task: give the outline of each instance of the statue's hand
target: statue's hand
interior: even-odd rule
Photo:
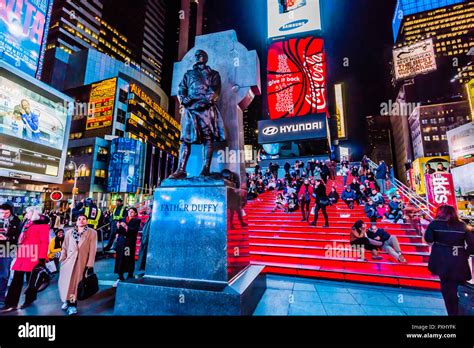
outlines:
[[[191,103],[192,99],[189,97],[185,97],[181,100],[181,104],[185,106],[187,106]]]

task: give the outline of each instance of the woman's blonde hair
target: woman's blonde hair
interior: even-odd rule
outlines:
[[[32,215],[30,221],[35,221],[40,220],[41,216],[41,208],[37,206],[31,206],[26,208],[26,213],[32,212]]]

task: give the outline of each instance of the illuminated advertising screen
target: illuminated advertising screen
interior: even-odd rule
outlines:
[[[471,79],[466,85],[468,100],[470,105],[471,113],[471,121],[474,121],[474,79]]]
[[[447,131],[447,138],[449,149],[450,157],[453,161],[457,162],[465,158],[471,158],[474,154],[474,123],[471,122],[451,130]]]
[[[321,23],[320,2],[319,0],[267,0],[268,8],[267,7],[268,16],[268,38],[279,38],[292,35],[310,32],[317,31],[322,29]]]
[[[336,84],[335,87],[336,116],[337,130],[338,138],[341,139],[347,138],[346,125],[345,103],[343,91],[343,84]]]
[[[40,60],[42,41],[45,36],[46,20],[50,7],[50,1],[46,0],[0,0],[0,52],[3,56],[3,60],[30,75],[35,76]]]
[[[268,102],[270,119],[278,119],[327,112],[326,79],[326,65],[325,54],[323,50],[324,40],[312,37],[296,38],[272,44],[269,48],[267,73],[268,77]]]
[[[92,107],[87,117],[86,126],[86,130],[91,130],[109,127],[112,125],[114,109],[115,97],[116,94],[117,78],[106,80],[98,83],[92,84],[90,94],[89,103]]]
[[[427,165],[432,170],[437,171],[438,162],[442,164],[444,168],[449,168],[450,164],[450,159],[446,156],[441,156],[439,157],[425,157],[416,159],[412,164],[413,172],[413,183],[416,194],[422,195],[426,194],[426,189],[425,176],[428,172]]]
[[[409,78],[421,74],[425,74],[437,70],[436,56],[435,55],[433,40],[431,39],[427,39],[408,46],[401,47],[393,50],[393,58],[395,73],[395,78],[398,80]]]
[[[293,119],[265,120],[258,122],[258,130],[259,128],[258,138],[259,144],[265,144],[295,141],[310,140],[327,138],[328,134],[327,127],[327,118],[325,114],[319,114]]]
[[[180,127],[179,123],[153,100],[145,91],[136,84],[130,84],[130,98],[128,102],[128,111],[130,115],[126,125],[126,131],[138,138],[150,143],[159,149],[167,152],[173,156],[178,156],[180,143]]]
[[[69,134],[70,118],[68,108],[72,100],[38,81],[5,64],[0,64],[0,176],[25,179],[53,183],[62,183],[64,165]]]
[[[111,155],[109,163],[108,178],[108,192],[121,193],[135,193],[141,186],[140,184],[143,176],[144,154],[144,144],[141,142],[133,139],[121,138],[112,139],[111,150]]]

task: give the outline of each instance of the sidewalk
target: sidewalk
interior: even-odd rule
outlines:
[[[431,316],[447,316],[441,293],[437,292],[358,284],[287,277],[269,275],[267,279],[267,289],[253,315],[305,316],[408,316],[422,315]]]
[[[115,289],[112,285],[116,279],[116,275],[112,273],[114,266],[114,258],[110,258],[97,260],[94,269],[99,279],[99,292],[95,295],[85,301],[78,302],[78,315],[113,315],[113,311],[115,298]],[[38,298],[33,305],[28,308],[22,310],[18,310],[4,314],[0,314],[0,316],[64,316],[65,312],[61,310],[62,303],[59,297],[58,287],[57,283],[59,276],[57,273],[46,290],[38,294]],[[19,303],[21,306],[23,299],[23,295]]]
[[[358,284],[269,275],[267,275],[267,289],[253,315],[262,316],[343,316],[413,316],[417,315],[436,316],[447,316],[441,293],[437,292]],[[112,273],[115,259],[110,258],[97,261],[95,267],[99,280],[100,289],[99,293],[89,299],[78,304],[79,315],[98,316],[104,316],[113,315],[116,290],[112,286],[117,277]],[[19,316],[64,316],[65,314],[61,309],[61,303],[58,292],[57,275],[48,288],[43,292],[38,294],[38,300],[29,308],[0,315]]]

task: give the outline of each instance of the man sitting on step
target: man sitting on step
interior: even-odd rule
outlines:
[[[341,196],[341,198],[347,205],[351,210],[354,209],[354,202],[356,199],[356,193],[352,189],[350,185],[347,185]]]
[[[382,228],[378,228],[377,223],[373,222],[370,228],[367,232],[367,237],[371,240],[375,240],[383,243],[382,248],[387,253],[396,260],[401,263],[406,263],[406,260],[402,254],[401,247],[400,249],[400,244],[396,236],[391,235]]]

